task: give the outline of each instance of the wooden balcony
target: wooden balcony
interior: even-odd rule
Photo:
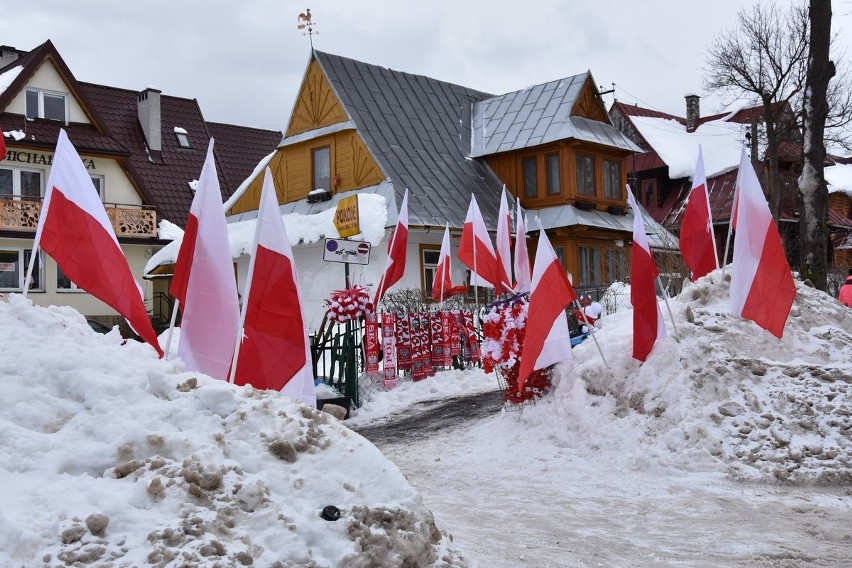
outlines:
[[[157,238],[157,222],[155,210],[151,207],[105,203],[106,211],[117,237],[130,237]],[[42,199],[17,199],[5,197],[0,199],[0,230],[28,232],[34,233],[37,226],[42,204]]]

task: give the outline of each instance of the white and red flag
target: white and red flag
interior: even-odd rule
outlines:
[[[691,280],[694,281],[719,267],[715,243],[715,238],[710,210],[709,197],[701,147],[699,152],[693,178],[692,188],[688,197],[685,211],[682,220],[679,241],[680,250],[684,261],[691,271]]]
[[[524,342],[522,350],[518,378],[519,391],[522,392],[524,383],[532,372],[572,357],[570,334],[564,309],[578,298],[567,278],[566,271],[553,249],[544,229],[540,227],[540,234],[533,271]]]
[[[386,291],[403,277],[405,271],[408,235],[408,190],[406,189],[399,211],[397,224],[388,246],[388,256],[383,274],[378,285],[373,304],[377,309]]]
[[[491,240],[474,195],[471,200],[464,225],[457,255],[460,261],[468,267],[472,272],[471,282],[479,286],[492,286],[499,295],[504,289],[511,291],[505,271],[497,259]]]
[[[154,348],[162,358],[163,354],[145,307],[142,291],[131,270],[119,244],[102,202],[77,152],[62,128],[59,135],[35,236],[34,250],[40,247],[53,258],[67,276],[80,288],[104,302],[125,318],[136,333]],[[27,288],[31,277],[32,259],[27,274]]]
[[[451,273],[450,238],[449,225],[446,225],[444,234],[440,251],[439,258],[432,286],[431,295],[433,300],[439,302],[443,302],[445,298],[449,296],[452,288]]]
[[[307,327],[298,284],[293,253],[279,209],[271,172],[267,167],[262,189],[255,233],[255,244],[250,263],[243,298],[242,339],[235,356],[236,365],[232,372],[236,385],[249,384],[259,389],[279,390],[286,395],[314,406],[316,401]]]
[[[657,340],[668,336],[656,294],[656,279],[659,273],[651,252],[640,210],[636,202],[629,184],[627,185],[627,196],[634,215],[633,238],[630,273],[631,283],[631,302],[633,306],[633,358],[644,362]]]
[[[214,142],[211,138],[192,204],[174,270],[170,292],[180,303],[181,315],[181,331],[178,355],[183,359],[187,370],[202,372],[214,378],[226,380],[236,344],[239,319],[239,307],[235,273],[228,237],[227,226],[213,152]]]
[[[749,159],[743,150],[739,171],[737,192],[732,219],[736,231],[734,242],[730,289],[732,313],[751,320],[777,337],[782,338],[784,327],[796,295],[796,289],[780,236],[771,214],[756,174]]]
[[[525,213],[521,207],[520,199],[517,199],[516,208],[516,233],[514,261],[514,267],[516,283],[515,291],[521,293],[530,291],[531,285],[531,269],[529,259],[529,255],[526,240],[526,234],[524,217]]]
[[[501,201],[497,219],[496,244],[495,250],[497,262],[501,271],[501,277],[506,277],[502,281],[508,284],[512,282],[511,278],[512,272],[511,239],[511,219],[509,214],[506,193],[506,188],[504,184],[501,194]]]

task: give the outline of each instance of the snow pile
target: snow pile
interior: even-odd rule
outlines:
[[[193,566],[467,566],[396,466],[367,441],[330,416],[274,393],[234,386],[183,370],[180,362],[158,360],[150,346],[132,341],[124,343],[116,330],[103,336],[92,332],[81,315],[68,307],[37,308],[15,293],[0,307],[0,338],[4,347],[4,365],[0,380],[0,481],[4,494],[0,517],[0,545],[4,565]],[[341,510],[338,521],[323,520],[320,512],[331,504]]]
[[[604,365],[592,340],[574,348],[575,361],[561,364],[555,373],[553,394],[536,406],[525,409],[522,419],[529,427],[551,437],[556,444],[590,454],[618,452],[625,468],[643,469],[657,465],[687,470],[725,471],[737,478],[786,480],[831,483],[852,481],[852,312],[827,295],[797,281],[797,295],[781,341],[753,323],[730,314],[728,278],[718,270],[690,285],[670,302],[680,336],[678,343],[665,304],[661,305],[670,337],[658,342],[645,365],[632,359],[632,310],[623,311],[601,318],[596,336],[610,367]]]

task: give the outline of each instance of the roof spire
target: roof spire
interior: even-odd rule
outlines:
[[[304,12],[299,14],[297,21],[298,22],[297,29],[304,30],[302,34],[309,36],[311,51],[313,51],[312,35],[318,35],[319,32],[314,30],[314,26],[312,19],[311,11],[308,7]]]

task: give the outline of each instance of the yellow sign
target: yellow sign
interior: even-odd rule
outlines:
[[[342,199],[338,202],[333,222],[341,238],[353,236],[360,233],[358,201],[357,195],[353,195]]]

